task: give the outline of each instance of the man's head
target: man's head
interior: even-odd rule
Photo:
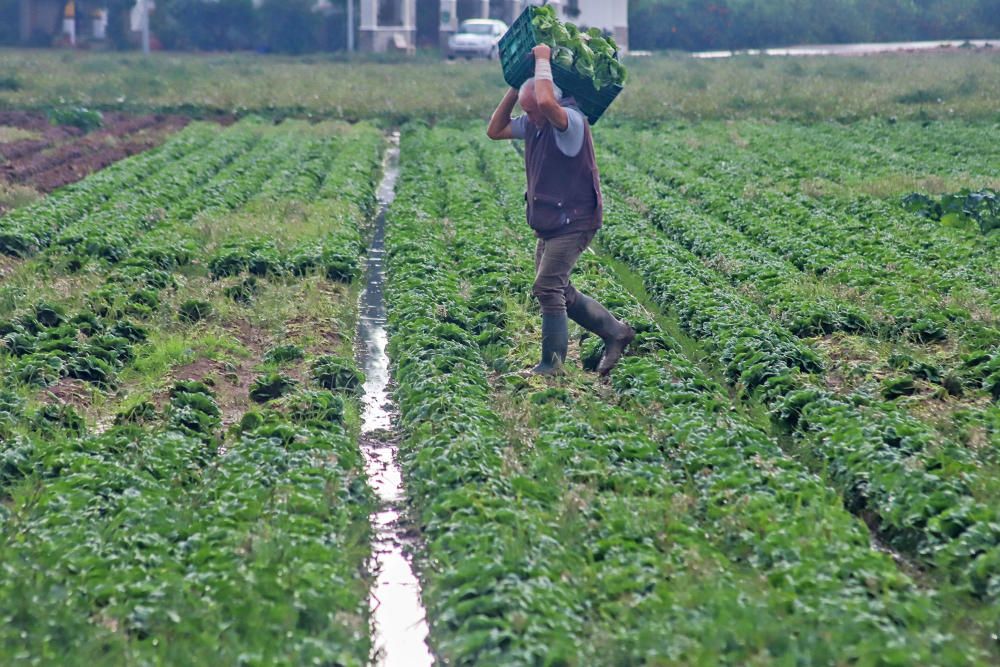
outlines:
[[[519,89],[518,101],[522,109],[535,126],[541,128],[545,126],[548,121],[539,108],[537,102],[535,95],[535,78],[529,78]],[[553,83],[553,89],[556,100],[561,102],[562,96],[562,90]]]

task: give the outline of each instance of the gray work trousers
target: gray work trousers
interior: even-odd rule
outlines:
[[[536,247],[535,258],[536,275],[532,290],[533,295],[538,299],[543,315],[557,315],[565,312],[567,307],[574,304],[579,294],[570,281],[570,274],[580,256],[596,234],[595,230],[585,231],[557,236],[548,240],[538,239]]]

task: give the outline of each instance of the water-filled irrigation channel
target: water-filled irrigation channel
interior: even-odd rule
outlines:
[[[368,482],[379,500],[379,508],[370,518],[374,532],[371,568],[376,577],[370,596],[376,664],[385,667],[421,667],[434,664],[427,644],[428,629],[419,582],[403,549],[414,541],[408,536],[403,519],[405,496],[400,468],[396,460],[397,448],[391,433],[392,420],[389,408],[389,360],[386,352],[387,322],[383,291],[385,274],[384,265],[385,213],[393,198],[399,171],[399,136],[395,134],[385,160],[383,178],[378,192],[379,204],[372,241],[367,255],[366,286],[360,297],[359,340],[359,361],[366,375],[364,387],[361,446],[365,459]]]

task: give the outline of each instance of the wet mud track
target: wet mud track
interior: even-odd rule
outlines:
[[[369,566],[374,578],[370,599],[375,664],[384,667],[424,667],[434,662],[427,644],[428,628],[425,611],[421,599],[421,588],[407,555],[416,546],[416,539],[408,525],[406,514],[406,494],[397,455],[397,440],[393,432],[392,409],[389,392],[390,372],[387,351],[387,316],[383,293],[385,274],[384,263],[385,213],[393,198],[399,171],[399,136],[395,134],[386,157],[383,180],[379,189],[379,207],[365,273],[365,288],[360,297],[358,337],[358,361],[366,376],[364,387],[361,444],[369,484],[379,501],[379,507],[370,518],[373,530],[372,558]]]

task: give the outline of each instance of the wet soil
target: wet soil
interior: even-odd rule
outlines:
[[[24,112],[0,112],[0,124],[16,127],[42,134],[42,139],[30,139],[0,144],[0,181],[28,186],[45,193],[76,181],[117,161],[150,149],[162,143],[169,135],[185,126],[189,120],[180,116],[155,115],[131,116],[120,114],[105,114],[105,127],[87,134],[76,128],[51,126],[43,115]]]
[[[68,404],[79,410],[87,407],[91,404],[92,385],[82,380],[71,378],[61,378],[60,380],[41,391],[39,397],[42,402],[49,404]]]
[[[417,547],[418,539],[407,516],[407,498],[402,471],[398,463],[398,438],[393,432],[392,406],[389,393],[390,369],[387,351],[387,315],[383,292],[385,276],[384,257],[385,213],[393,198],[398,172],[398,133],[387,155],[379,196],[380,207],[367,257],[365,289],[360,296],[357,357],[365,376],[360,446],[365,459],[365,468],[368,482],[379,502],[379,507],[369,518],[373,528],[372,555],[369,567],[375,579],[370,595],[375,665],[382,667],[424,667],[434,662],[427,644],[429,630],[421,597],[421,586],[408,557]]]
[[[170,373],[170,378],[174,381],[196,380],[206,382],[212,389],[221,412],[222,423],[225,428],[236,422],[254,405],[249,396],[250,386],[259,373],[255,369],[259,365],[268,346],[268,341],[264,333],[245,321],[241,320],[226,328],[250,353],[248,357],[225,361],[200,358],[176,368]],[[153,399],[160,409],[167,401],[166,393]],[[286,374],[295,375],[284,368]]]
[[[221,420],[224,428],[238,421],[252,405],[249,396],[250,387],[256,375],[253,371],[254,360],[236,363],[224,362],[202,358],[177,368],[170,374],[173,381],[202,381],[212,389],[221,413]],[[168,401],[166,393],[154,399],[154,403],[161,409]]]

